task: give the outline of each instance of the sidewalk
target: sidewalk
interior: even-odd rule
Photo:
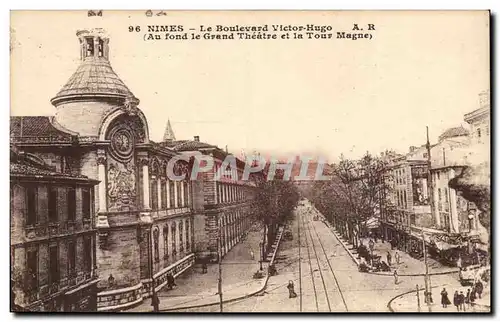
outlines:
[[[433,287],[433,303],[429,306],[424,303],[424,292],[422,289],[419,293],[420,298],[421,312],[437,312],[458,313],[457,307],[453,305],[453,296],[455,291],[462,291],[465,295],[470,287],[452,287],[448,285],[443,285],[438,287]],[[389,302],[388,307],[393,312],[418,312],[418,305],[416,293],[414,289],[413,291],[404,293],[397,296]],[[466,306],[466,311],[459,311],[462,313],[491,312],[491,300],[490,293],[484,293],[481,299],[476,299],[474,306]],[[444,309],[441,304],[441,297],[440,293],[444,286],[448,293],[448,297],[452,304],[448,306]]]
[[[246,239],[234,246],[225,256],[222,261],[222,284],[223,301],[227,301],[248,296],[259,292],[265,287],[267,280],[267,263],[263,262],[263,268],[265,276],[261,279],[254,279],[253,275],[259,268],[259,243],[262,241],[263,231],[262,227],[253,227],[248,233]],[[219,264],[212,264],[208,266],[208,270],[206,274],[202,274],[201,265],[197,264],[191,268],[178,278],[176,280],[177,287],[172,290],[162,289],[158,294],[160,301],[160,311],[177,310],[183,308],[215,304],[219,302],[218,288]],[[150,297],[141,304],[124,312],[152,312],[151,301]],[[252,260],[251,251],[255,254]]]
[[[417,259],[412,257],[407,253],[396,249],[392,250],[389,242],[382,243],[380,239],[374,246],[373,254],[376,255],[381,256],[381,260],[387,262],[387,252],[391,253],[391,272],[376,272],[376,274],[392,275],[396,268],[398,273],[401,276],[423,275],[425,272],[425,263],[424,259]],[[458,273],[458,268],[450,267],[445,266],[428,256],[427,261],[428,262],[429,274],[433,275],[440,274]],[[370,238],[361,238],[364,245],[368,247]],[[400,257],[400,263],[397,265],[395,255],[397,251]]]

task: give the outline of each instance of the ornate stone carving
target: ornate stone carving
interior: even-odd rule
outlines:
[[[129,128],[121,126],[112,130],[110,137],[111,144],[110,147],[110,152],[112,153],[113,157],[122,162],[126,162],[130,160],[133,156],[134,144],[134,136]]]
[[[97,163],[98,165],[102,164],[105,165],[107,159],[106,154],[104,150],[98,150],[97,153]]]
[[[125,102],[122,108],[125,113],[130,116],[135,116],[138,114],[138,110],[137,106],[139,102],[135,97],[128,97],[125,101]]]
[[[149,166],[149,158],[147,156],[144,156],[140,157],[140,158],[138,162],[139,165],[144,166]]]
[[[136,174],[135,167],[131,163],[127,164],[111,163],[108,169],[108,184],[107,188],[109,200],[109,206],[110,210],[130,210],[131,208],[135,208],[136,192]]]

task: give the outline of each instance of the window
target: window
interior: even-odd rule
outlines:
[[[155,262],[159,262],[159,230],[156,228],[153,233],[154,252],[154,260]]]
[[[164,247],[164,258],[167,258],[168,256],[168,225],[165,225],[163,228]]]
[[[26,195],[26,198],[27,210],[26,225],[32,225],[36,224],[37,220],[37,193],[36,186],[31,186],[31,185],[26,188],[27,197]]]
[[[51,284],[60,282],[59,281],[59,262],[58,249],[57,245],[55,245],[49,247],[49,283]]]
[[[441,211],[443,210],[442,199],[441,188],[438,188],[438,210]]]
[[[99,39],[98,42],[99,42],[98,47],[98,56],[101,57],[103,56],[103,53],[104,43],[102,39]]]
[[[176,247],[176,226],[175,221],[171,226],[171,231],[172,247],[172,255],[174,255],[175,256],[177,252]]]
[[[150,183],[151,202],[152,211],[153,210],[158,210],[158,193],[157,180],[154,178],[153,177]]]
[[[175,185],[174,181],[169,181],[169,193],[170,207],[173,208],[175,207]]]
[[[168,199],[166,188],[166,181],[162,180],[161,183],[161,201],[162,209],[166,209],[167,207],[167,197]]]
[[[38,286],[38,250],[36,249],[32,249],[27,251],[27,286],[28,290],[36,290]]]
[[[48,191],[48,209],[49,223],[53,223],[57,222],[58,218],[57,209],[57,202],[58,194],[57,187],[55,187],[49,186]]]
[[[182,252],[184,251],[183,234],[184,233],[183,229],[183,225],[182,221],[180,222],[179,223],[179,246],[180,252]]]
[[[217,191],[217,203],[221,203],[221,186],[219,182],[216,183]]]
[[[423,153],[423,158],[428,158],[428,153]]]
[[[406,190],[404,190],[403,193],[403,198],[404,202],[403,203],[403,207],[406,208],[407,206],[407,197]]]
[[[67,192],[67,203],[68,217],[68,221],[74,221],[76,217],[76,191],[75,187],[69,187],[68,191]]]
[[[92,240],[90,236],[85,236],[84,239],[83,251],[84,263],[84,267],[86,272],[90,272],[92,269],[93,255]]]
[[[444,207],[446,211],[449,211],[449,203],[448,190],[446,187],[444,190]]]
[[[76,245],[74,241],[70,241],[68,244],[67,254],[68,264],[68,274],[71,278],[72,277],[76,276]]]
[[[177,203],[178,207],[182,207],[182,190],[181,186],[182,182],[178,181],[176,185],[177,187]]]
[[[189,206],[189,186],[187,181],[185,181],[183,182],[184,188],[184,207]]]
[[[89,57],[93,56],[94,54],[94,39],[92,37],[88,37],[87,39],[86,37],[86,56]]]
[[[186,220],[186,251],[189,252],[190,250],[190,229],[189,220]]]
[[[82,190],[82,213],[83,219],[90,219],[91,217],[91,202],[90,189],[86,188],[85,188],[83,189]]]
[[[477,128],[477,136],[480,140],[481,136],[481,128]]]

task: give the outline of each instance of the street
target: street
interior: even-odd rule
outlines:
[[[276,264],[278,275],[271,277],[264,292],[246,299],[224,304],[224,312],[388,312],[392,311],[418,312],[417,298],[415,290],[417,284],[421,287],[424,283],[424,276],[403,276],[399,278],[398,284],[394,284],[394,278],[390,275],[378,275],[359,272],[356,264],[328,226],[321,219],[315,221],[314,217],[319,214],[307,201],[304,206],[299,206],[295,212],[295,220],[291,223],[294,239],[290,241],[283,241],[280,250]],[[459,285],[456,273],[432,276],[433,295],[434,303],[430,308],[423,304],[423,296],[421,291],[421,310],[429,310],[437,311],[441,309],[439,305],[440,298],[438,288],[446,287],[449,292],[459,289],[467,290]],[[194,309],[178,310],[185,312],[219,312],[218,304]],[[287,287],[289,281],[293,281],[297,298],[289,298]],[[455,307],[449,306],[446,312],[456,312]],[[394,299],[391,310],[387,304]],[[408,292],[413,292],[404,296],[399,296]]]

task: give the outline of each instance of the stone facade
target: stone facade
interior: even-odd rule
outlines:
[[[97,284],[95,247],[96,243],[96,231],[93,226],[93,192],[96,181],[80,176],[76,177],[69,174],[59,173],[46,165],[30,163],[28,154],[11,153],[11,272],[13,310],[32,311],[74,311],[96,311]]]
[[[55,117],[11,117],[11,142],[25,153],[29,153],[46,162],[55,170],[77,176],[84,175],[98,182],[93,195],[93,207],[92,228],[94,232],[95,266],[99,276],[97,301],[98,311],[113,311],[125,309],[152,295],[152,283],[158,291],[164,285],[167,273],[180,274],[191,266],[197,258],[218,258],[217,242],[220,235],[222,242],[221,251],[222,257],[238,242],[252,221],[252,198],[255,187],[248,183],[223,178],[220,182],[213,179],[213,170],[197,180],[190,180],[191,164],[185,161],[176,161],[173,173],[186,175],[181,181],[167,178],[169,161],[188,152],[201,153],[199,143],[192,141],[176,141],[171,128],[165,142],[155,143],[150,140],[147,120],[139,107],[139,101],[113,71],[109,61],[109,40],[103,30],[78,31],[81,64],[68,82],[51,101],[57,111]],[[39,188],[39,209],[46,209],[45,189]],[[211,154],[215,154],[219,161],[223,159],[220,149],[204,144],[202,148],[212,147]],[[58,202],[63,208],[66,202],[65,191],[61,189]],[[238,170],[241,175],[245,163],[239,161]],[[47,247],[42,246],[39,254],[47,253]],[[21,249],[16,256],[24,256]],[[41,211],[40,218],[46,215]]]

